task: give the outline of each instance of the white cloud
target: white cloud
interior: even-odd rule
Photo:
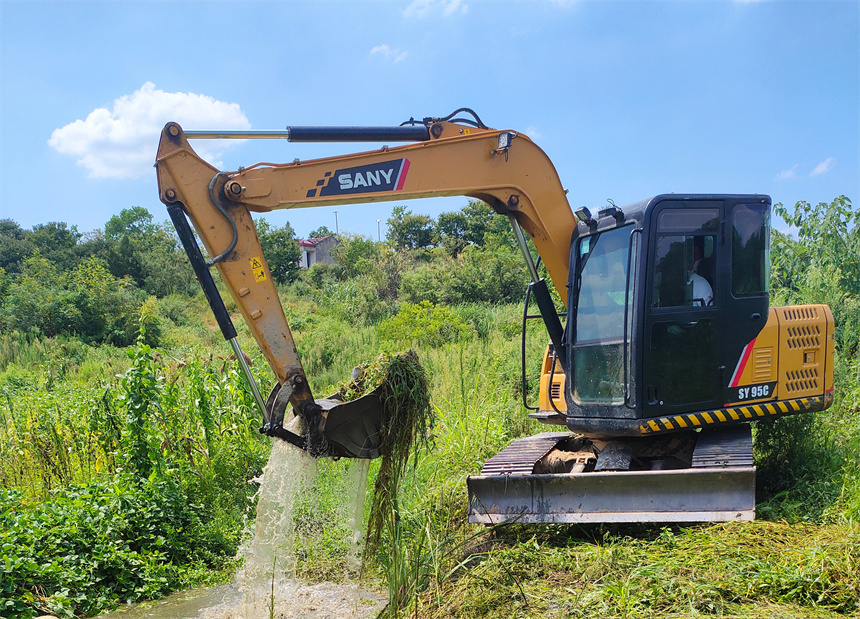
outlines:
[[[404,60],[407,56],[408,52],[392,48],[386,44],[373,47],[370,53],[372,55],[380,55],[386,60],[394,63],[398,63]]]
[[[226,103],[204,95],[158,90],[152,82],[146,82],[141,88],[130,95],[124,95],[114,100],[112,109],[98,108],[91,112],[85,120],[77,120],[53,131],[48,144],[58,152],[78,157],[77,163],[87,169],[92,178],[135,178],[152,173],[159,133],[167,121],[175,121],[187,129],[248,130],[251,125],[237,103]],[[220,154],[235,141],[217,140],[194,145],[199,155],[220,168]]]
[[[423,18],[431,14],[440,12],[445,16],[450,16],[457,13],[464,14],[468,12],[468,6],[460,0],[413,0],[403,12],[404,16],[408,18]]]
[[[820,163],[814,168],[810,174],[811,177],[817,176],[829,172],[833,167],[836,161],[835,157],[829,157]]]
[[[532,126],[528,126],[525,131],[526,135],[534,141],[536,141],[542,137],[542,134],[538,131],[536,127]]]
[[[777,180],[786,180],[791,179],[796,177],[796,171],[800,164],[796,164],[788,169],[782,171],[776,176]]]
[[[776,180],[787,180],[802,177],[814,177],[825,174],[832,170],[836,163],[836,157],[829,157],[814,167],[810,172],[806,173],[810,164],[806,163],[802,166],[802,171],[799,175],[798,170],[802,164],[795,164],[792,167],[782,171],[777,175]]]

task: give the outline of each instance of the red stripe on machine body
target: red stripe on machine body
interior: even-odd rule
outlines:
[[[755,338],[747,344],[734,371],[730,382],[729,387],[737,387],[741,376],[742,375],[755,344],[757,338]]]
[[[396,190],[402,190],[405,183],[406,176],[410,167],[410,163],[408,159],[404,158],[401,167],[400,171],[397,178],[396,185]]]

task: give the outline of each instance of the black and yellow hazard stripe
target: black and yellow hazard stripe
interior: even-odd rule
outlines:
[[[723,424],[741,423],[761,419],[824,410],[832,401],[832,394],[821,396],[729,407],[699,412],[640,420],[639,431],[643,435],[663,432],[676,432],[680,430],[693,430],[705,427],[712,427]]]

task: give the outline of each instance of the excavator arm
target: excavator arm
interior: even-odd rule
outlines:
[[[214,265],[279,382],[268,401],[263,403],[247,367],[243,367],[264,415],[264,431],[321,454],[367,457],[378,456],[378,443],[373,436],[384,421],[374,405],[357,405],[349,412],[346,406],[313,398],[250,214],[277,209],[352,204],[444,196],[467,196],[485,201],[497,212],[509,215],[516,232],[521,227],[532,239],[561,298],[566,300],[570,238],[577,223],[553,165],[545,153],[525,135],[443,120],[427,119],[410,127],[382,128],[297,128],[254,135],[183,131],[176,123],[168,123],[162,131],[156,162],[159,195],[169,212],[223,332],[243,362],[232,325],[207,268]],[[280,137],[295,141],[380,141],[419,140],[415,143],[354,154],[283,164],[258,163],[232,172],[221,172],[200,158],[189,145],[188,137]],[[283,415],[288,402],[305,423],[301,436],[282,427]],[[211,260],[204,262],[185,218],[190,219]],[[560,326],[548,325],[551,337],[561,343]],[[553,311],[546,311],[545,319],[558,321]],[[538,283],[536,271],[531,264],[532,279]]]

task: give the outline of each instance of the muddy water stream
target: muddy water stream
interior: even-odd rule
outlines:
[[[207,589],[180,592],[155,603],[135,605],[99,617],[113,619],[139,619],[151,617],[162,619],[285,619],[294,618],[323,619],[372,618],[384,607],[385,599],[381,594],[362,588],[356,579],[360,562],[360,544],[368,461],[352,461],[348,469],[337,511],[345,521],[347,555],[343,579],[338,582],[304,582],[296,578],[297,558],[295,543],[297,536],[296,509],[311,493],[318,475],[318,463],[304,452],[282,441],[274,440],[270,458],[260,479],[256,520],[253,538],[239,550],[245,562],[231,584]],[[321,530],[316,541],[303,529],[301,537],[304,551],[323,543]]]

